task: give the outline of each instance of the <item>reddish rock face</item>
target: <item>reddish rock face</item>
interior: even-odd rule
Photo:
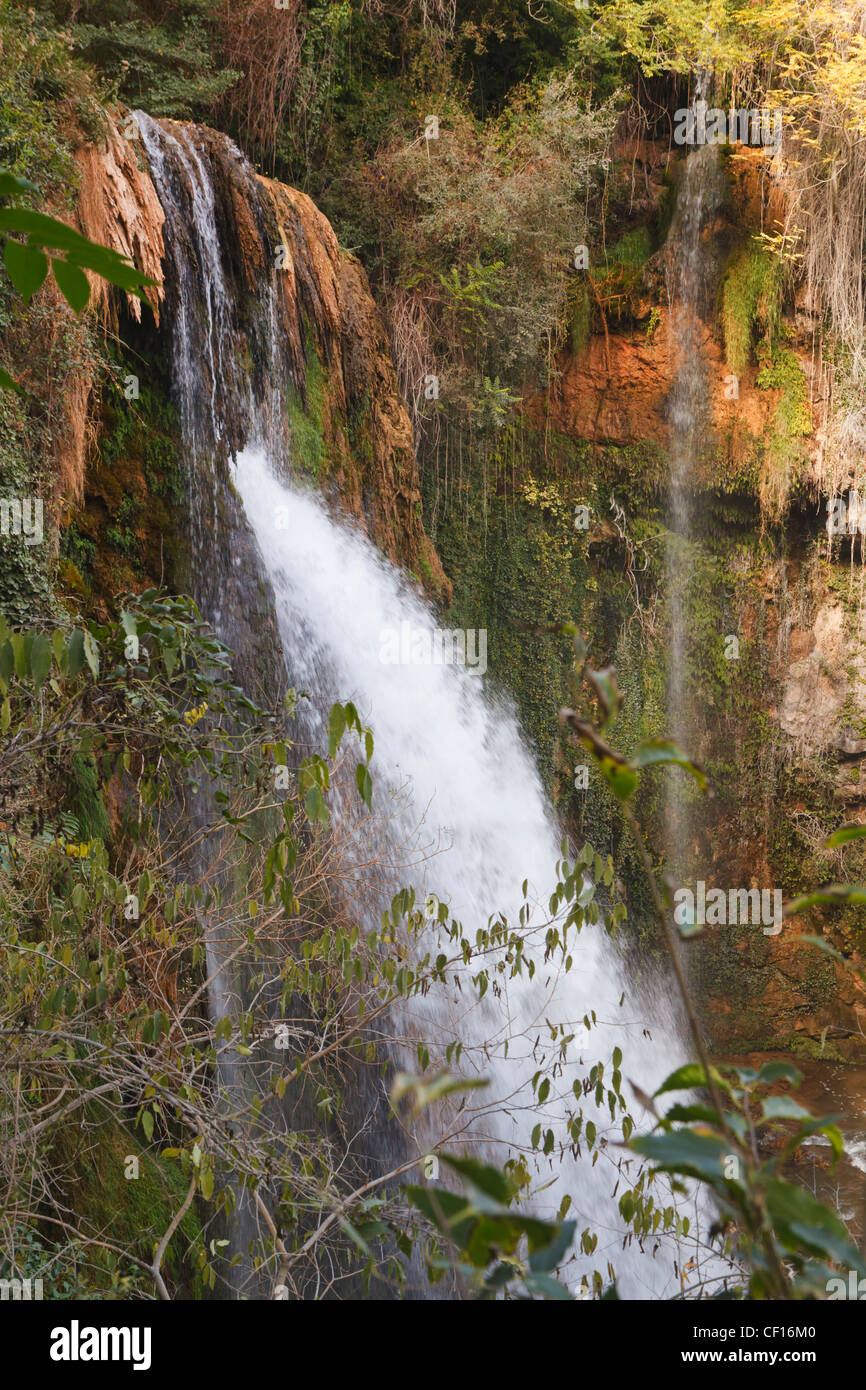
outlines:
[[[124,138],[120,128],[109,118],[104,145],[84,144],[74,153],[80,174],[77,203],[77,214],[81,231],[88,237],[132,259],[141,270],[158,284],[149,292],[149,301],[158,324],[159,306],[163,298],[162,275],[164,214],[149,174],[138,165],[136,140]],[[87,271],[94,304],[104,312],[108,304],[108,285],[99,277]],[[141,304],[134,295],[126,295],[129,311],[136,321],[141,321]]]
[[[651,336],[643,329],[594,335],[581,352],[565,356],[559,365],[561,374],[553,390],[529,397],[527,411],[529,417],[570,437],[621,446],[652,442],[667,450],[671,443],[667,406],[679,355],[667,308],[661,308],[658,324]],[[783,392],[756,387],[757,368],[751,367],[734,383],[722,347],[710,328],[701,325],[697,336],[708,373],[708,421],[714,436],[703,453],[704,468],[695,469],[694,480],[698,486],[713,487],[736,475],[754,459],[756,443],[769,434]],[[810,359],[805,352],[800,360],[806,374],[810,374]],[[818,449],[815,441],[805,441],[810,455]],[[713,467],[706,466],[709,458],[717,460]]]
[[[642,266],[637,282],[623,294],[619,285],[587,280],[592,321],[592,335],[578,351],[565,351],[557,365],[560,374],[549,391],[532,394],[525,405],[529,417],[570,437],[621,446],[652,442],[666,450],[671,444],[668,406],[682,348],[682,320],[678,328],[667,290],[669,249],[665,244]],[[708,303],[705,320],[693,324],[693,340],[707,369],[707,447],[703,450],[704,470],[697,466],[692,479],[696,487],[712,487],[741,477],[754,466],[758,444],[772,433],[782,391],[757,387],[758,368],[751,364],[735,382],[728,366],[717,315]],[[764,150],[735,145],[725,163],[730,198],[723,216],[710,220],[701,235],[716,246],[719,273],[731,251],[751,234],[771,234],[783,230],[786,216],[784,170]],[[624,136],[613,143],[613,183],[635,222],[657,215],[665,184],[678,181],[683,163],[661,144]],[[798,302],[791,346],[809,383],[813,378],[811,306]],[[802,442],[810,463],[819,457],[820,442],[815,436]]]

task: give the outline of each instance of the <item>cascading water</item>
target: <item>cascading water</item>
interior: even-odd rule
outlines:
[[[451,665],[384,662],[382,639],[405,626],[432,638],[434,613],[358,531],[333,519],[318,499],[287,482],[276,383],[286,380],[273,305],[277,289],[254,177],[227,140],[220,154],[247,195],[264,248],[261,286],[244,288],[246,320],[224,272],[228,248],[209,155],[190,129],[138,116],[155,183],[165,211],[174,369],[192,483],[194,590],[207,617],[242,659],[259,645],[286,672],[271,672],[271,682],[312,691],[305,731],[314,732],[333,700],[352,699],[374,730],[377,808],[386,827],[376,878],[368,881],[358,904],[376,926],[399,869],[407,865],[420,896],[433,889],[472,937],[498,911],[517,924],[527,878],[536,927],[543,922],[560,852],[556,827],[511,708],[488,700],[480,678]],[[550,1045],[547,1020],[575,1034],[557,1080],[561,1095],[547,1098],[556,1141],[565,1140],[566,1110],[590,1063],[622,1045],[626,1074],[647,1091],[684,1058],[677,1011],[669,999],[636,997],[607,938],[598,927],[585,929],[573,946],[574,968],[566,975],[540,961],[536,980],[517,979],[478,1002],[467,979],[394,1011],[393,1028],[407,1045],[421,1036],[435,1054],[459,1037],[464,1043],[462,1066],[491,1080],[482,1100],[466,1108],[461,1144],[494,1149],[501,1162],[510,1143],[527,1147],[533,1096],[531,1081]],[[544,1172],[550,1186],[538,1210],[555,1211],[567,1192],[579,1227],[597,1231],[600,1245],[577,1271],[615,1265],[621,1296],[659,1297],[679,1290],[672,1257],[682,1266],[695,1251],[696,1212],[687,1250],[662,1241],[654,1258],[630,1242],[611,1195],[619,1176],[609,1160],[572,1159],[567,1148],[563,1163]],[[242,508],[219,460],[235,454]],[[262,642],[276,612],[279,639]],[[585,1030],[582,1019],[594,1013],[598,1026]],[[589,1115],[592,1096],[581,1099]]]

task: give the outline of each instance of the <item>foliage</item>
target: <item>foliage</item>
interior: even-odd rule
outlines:
[[[10,1196],[4,1215],[4,1244],[13,1227],[65,1224],[62,1208],[52,1207],[51,1154],[69,1115],[99,1098],[94,1136],[110,1125],[139,1126],[149,1149],[157,1119],[173,1133],[210,1131],[209,1087],[191,1086],[197,1069],[214,1064],[214,1032],[228,1020],[203,1021],[196,1010],[183,1022],[203,988],[199,980],[181,1005],[166,982],[171,960],[202,966],[201,903],[219,904],[219,889],[177,879],[160,817],[178,797],[192,793],[203,777],[211,783],[218,824],[235,825],[242,845],[253,837],[231,813],[228,789],[237,766],[263,738],[254,721],[262,716],[230,680],[230,655],[207,633],[192,603],[151,593],[125,600],[118,625],[0,632],[0,759],[7,810],[1,846],[0,1024],[15,1053],[0,1096],[0,1126],[15,1125],[15,1138],[4,1147],[4,1176]],[[282,876],[300,850],[289,830],[296,809],[313,826],[327,823],[328,765],[312,756],[297,767],[297,802],[286,802],[281,831],[261,862],[264,903],[294,904],[293,890]],[[141,1250],[149,1231],[140,1229],[128,1250],[118,1249],[94,1227],[74,1231],[78,1253],[113,1249],[147,1272],[165,1297],[159,1260]],[[369,803],[372,742],[350,705],[333,707],[329,751],[334,759],[347,731],[356,729],[365,747],[356,778],[361,799]],[[109,823],[102,800],[106,787],[126,787],[123,826]],[[207,1201],[213,1190],[213,1165],[193,1157]],[[18,1103],[44,1117],[28,1128]],[[25,897],[34,905],[32,914],[20,914]],[[147,984],[156,950],[161,962]],[[204,1248],[206,1278],[215,1278]],[[281,745],[266,744],[268,761]],[[7,1107],[14,1092],[17,1120]],[[56,776],[70,765],[74,779]]]
[[[722,1065],[710,1075],[701,1066],[687,1066],[667,1077],[654,1097],[713,1086],[712,1106],[689,1101],[675,1104],[660,1118],[655,1133],[632,1141],[632,1146],[660,1171],[700,1180],[713,1191],[719,1206],[719,1230],[733,1222],[740,1253],[749,1267],[748,1287],[740,1296],[782,1299],[822,1297],[838,1266],[866,1274],[866,1265],[838,1215],[798,1185],[780,1176],[784,1164],[803,1142],[819,1134],[830,1143],[835,1161],[842,1155],[842,1137],[833,1121],[815,1118],[791,1095],[771,1093],[770,1088],[785,1080],[796,1089],[802,1078],[796,1068],[785,1062],[766,1062],[758,1069]],[[784,1142],[771,1157],[761,1160],[755,1140],[757,1127],[781,1133]]]
[[[690,75],[701,67],[718,69],[749,58],[749,52],[734,22],[740,6],[736,0],[664,0],[608,0],[601,13],[602,30],[623,52],[637,61],[645,73],[652,75],[665,70]]]
[[[70,46],[101,75],[106,85],[106,96],[147,110],[149,114],[183,119],[204,116],[242,74],[221,62],[219,51],[219,26],[212,7],[203,0],[183,0],[168,7],[148,0],[88,0],[70,5],[69,0],[49,0],[56,20],[66,27]]]
[[[699,1061],[681,1067],[666,1078],[648,1103],[658,1121],[652,1133],[631,1138],[630,1147],[650,1162],[654,1171],[670,1174],[677,1184],[692,1178],[713,1192],[719,1214],[712,1233],[748,1272],[746,1283],[728,1291],[728,1295],[758,1299],[818,1298],[824,1295],[837,1267],[866,1274],[866,1264],[838,1214],[782,1174],[783,1165],[805,1141],[820,1133],[830,1144],[835,1163],[843,1152],[842,1137],[833,1120],[817,1119],[791,1095],[770,1093],[781,1080],[796,1088],[803,1077],[789,1062],[767,1062],[759,1070],[728,1065],[711,1066],[692,1004],[671,921],[669,891],[658,882],[630,804],[643,767],[674,764],[686,769],[700,784],[704,774],[674,746],[653,740],[628,761],[601,737],[615,717],[620,701],[613,671],[596,671],[587,664],[585,644],[575,635],[576,658],[600,712],[600,728],[571,710],[562,715],[594,758],[620,804],[649,879],[658,918],[687,1015]],[[783,1143],[767,1158],[761,1158],[757,1140],[758,1129],[781,1132]],[[685,1098],[660,1115],[654,1101],[671,1093],[685,1093]],[[789,912],[823,899],[820,893],[792,905]],[[689,937],[695,933],[690,924],[681,934]]]
[[[563,1137],[555,1080],[574,1038],[557,1025],[526,1098],[532,1121],[502,1172],[458,1153],[466,1114],[483,1128],[488,1099],[448,1066],[483,1068],[487,1040],[478,1033],[419,1043],[416,1095],[444,1114],[441,1155],[454,1185],[396,1186],[420,1161],[410,1123],[405,1157],[374,1181],[358,1166],[351,1096],[406,1040],[390,1020],[407,1004],[454,981],[477,1004],[552,962],[567,973],[582,928],[623,922],[612,859],[564,848],[546,920],[495,918],[472,936],[439,899],[396,890],[376,932],[360,932],[353,902],[358,838],[384,817],[371,780],[372,735],[351,703],[332,707],[326,749],[300,757],[283,711],[258,711],[232,682],[231,659],[187,602],[153,592],[125,599],[117,621],[71,627],[45,604],[34,627],[16,589],[0,637],[0,768],[10,788],[2,840],[0,1026],[15,1055],[0,1093],[0,1120],[10,1140],[4,1248],[57,1263],[57,1287],[169,1296],[184,1276],[169,1247],[181,1245],[202,1282],[329,1293],[354,1269],[401,1287],[417,1244],[434,1279],[455,1270],[477,1296],[567,1297],[555,1274],[578,1234],[575,1222],[527,1215],[531,1167],[583,1154],[616,1167],[621,1143],[648,1161],[619,1195],[619,1217],[633,1238],[688,1230],[674,1203],[657,1203],[652,1171],[708,1185],[719,1204],[717,1247],[749,1270],[737,1288],[753,1297],[815,1296],[833,1263],[855,1261],[842,1223],[780,1175],[785,1156],[818,1131],[838,1149],[838,1133],[774,1091],[796,1073],[712,1068],[706,1058],[670,1078],[656,1095],[687,1093],[648,1136],[634,1137],[618,1044],[575,1082]],[[605,637],[642,610],[638,580],[600,586],[569,523],[572,503],[588,494],[572,445],[562,478],[515,473],[513,409],[528,388],[554,379],[557,348],[589,331],[589,287],[599,303],[632,293],[655,242],[647,226],[626,232],[574,291],[572,248],[601,224],[619,74],[682,78],[709,59],[722,89],[775,100],[807,127],[819,92],[822,116],[798,148],[805,195],[821,180],[842,192],[843,271],[805,270],[844,342],[846,380],[856,382],[862,264],[856,241],[863,52],[850,6],[814,4],[803,27],[800,5],[611,0],[592,15],[507,0],[446,4],[314,0],[286,11],[257,0],[217,13],[197,0],[166,7],[123,0],[56,1],[69,38],[2,13],[5,49],[27,59],[2,78],[1,152],[15,177],[0,192],[57,194],[73,172],[56,113],[92,121],[88,80],[69,49],[92,64],[121,99],[176,117],[217,111],[258,157],[311,189],[368,266],[388,308],[402,383],[428,445],[446,433],[456,506],[472,513],[455,545],[473,551],[478,595],[496,596],[506,662],[534,666],[520,687],[531,730],[554,763],[549,683],[563,684],[564,615],[576,590],[596,593]],[[578,647],[597,717],[568,711],[565,732],[588,751],[633,841],[624,851],[649,866],[632,808],[650,800],[656,767],[677,766],[703,787],[704,773],[674,743],[646,737],[645,686],[635,678],[623,703],[611,671],[591,671]],[[729,365],[740,373],[756,353],[759,387],[780,391],[775,436],[787,446],[810,428],[802,371],[779,339],[783,265],[764,241],[739,251],[723,284],[722,319]],[[138,1230],[65,1229],[70,1215],[51,1179],[72,1115],[116,1167],[126,1145],[170,1181],[167,1194],[135,1188]],[[80,312],[89,269],[129,288],[130,267],[46,216],[18,207],[0,209],[9,277],[27,303],[52,269],[59,292]],[[308,376],[308,412],[289,402],[296,454],[315,477],[325,469],[321,380]],[[205,1237],[202,1218],[231,1217],[243,1188],[257,1227],[251,1254]],[[204,1004],[215,938],[228,956],[234,1002],[209,1015]],[[250,1058],[256,1081],[226,1109],[220,1077]],[[127,496],[105,537],[135,555]],[[754,1138],[759,1125],[785,1134],[782,1154],[762,1162]],[[150,441],[149,475],[177,489],[173,462]],[[86,568],[92,542],[69,529],[65,553]],[[612,545],[633,557],[623,511],[613,507]],[[732,690],[712,666],[707,674],[727,715]],[[442,394],[422,404],[418,384],[435,371]],[[821,900],[856,905],[858,889],[840,888]],[[587,1285],[599,1296],[612,1275],[594,1270]],[[459,1124],[450,1108],[461,1088],[470,1094]],[[438,139],[424,138],[427,111],[439,115]],[[106,457],[129,442],[118,424]],[[580,1232],[581,1253],[591,1258],[596,1236]],[[649,872],[663,928],[663,889]],[[331,816],[334,795],[351,816]],[[289,1045],[272,1047],[276,1023]]]
[[[866,128],[866,13],[858,0],[760,0],[713,0],[710,5],[669,0],[610,0],[599,16],[605,40],[619,46],[645,74],[687,74],[703,63],[714,71],[715,102],[750,109],[771,109],[781,117],[784,136],[785,251],[805,289],[804,300],[814,314],[814,328],[833,340],[821,363],[825,443],[821,462],[823,488],[834,496],[850,483],[862,486],[861,462],[866,441],[866,417],[862,405],[866,350],[866,287],[863,238],[866,174],[863,133]],[[747,323],[757,265],[751,255],[741,267],[746,302],[729,307],[725,338],[732,370],[745,363],[748,346]]]
[[[512,1203],[520,1187],[507,1172],[469,1158],[445,1156],[446,1164],[462,1178],[468,1192],[463,1196],[443,1187],[410,1186],[407,1190],[410,1200],[458,1251],[457,1273],[467,1277],[482,1299],[497,1298],[506,1290],[519,1297],[564,1300],[572,1298],[565,1286],[554,1277],[557,1266],[572,1245],[576,1222],[547,1222],[515,1210]],[[528,1249],[525,1259],[519,1249],[525,1240]]]
[[[502,917],[471,937],[435,896],[419,904],[410,888],[396,893],[378,931],[365,934],[340,904],[352,875],[351,829],[331,822],[328,797],[348,776],[366,816],[376,818],[370,770],[374,742],[351,703],[331,708],[326,754],[311,753],[296,763],[278,711],[266,718],[231,681],[231,656],[205,628],[191,602],[151,592],[123,599],[117,624],[0,631],[0,767],[7,794],[0,893],[0,1029],[13,1055],[0,1092],[0,1125],[6,1131],[4,1248],[22,1228],[71,1238],[75,1249],[51,1248],[58,1279],[76,1266],[86,1288],[133,1266],[135,1286],[168,1298],[181,1266],[164,1264],[177,1220],[159,1230],[160,1204],[132,1238],[118,1225],[128,1202],[102,1230],[63,1209],[50,1164],[70,1116],[89,1106],[88,1135],[117,1161],[116,1126],[138,1137],[125,1153],[175,1163],[186,1194],[179,1205],[185,1267],[211,1287],[234,1278],[241,1252],[207,1242],[185,1219],[193,1204],[229,1217],[245,1183],[260,1226],[250,1280],[269,1280],[300,1293],[326,1270],[361,1267],[399,1284],[406,1275],[389,1242],[405,1254],[423,1237],[433,1262],[450,1260],[437,1214],[419,1198],[415,1218],[386,1186],[420,1162],[417,1153],[371,1182],[350,1161],[352,1112],[340,1096],[353,1073],[383,1065],[387,1021],[396,1006],[442,987],[457,972],[477,1000],[538,969],[535,947],[573,969],[570,937],[601,916],[588,875],[611,881],[612,869],[589,852],[561,865],[550,921],[531,922],[528,903],[513,927]],[[504,1193],[499,1210],[486,1209],[471,1255],[499,1252],[532,1297],[552,1294],[550,1271],[561,1250],[561,1227],[507,1211]],[[428,1101],[445,1106],[440,1152],[461,1164],[451,1149],[467,1118],[447,1111],[449,1091],[435,1080],[444,1065],[484,1055],[484,1038],[455,1038],[419,1051]],[[226,972],[247,982],[247,1000],[211,1017],[204,1012],[206,923],[219,929]],[[256,1059],[255,1087],[228,1115],[220,1105],[220,1066],[228,1054]],[[539,1117],[556,1102],[546,1070],[564,1056],[570,1039],[561,1025],[532,1088]],[[581,1108],[569,1121],[569,1151],[585,1128],[585,1143],[604,1152],[604,1132]],[[616,1059],[603,1099],[622,1126],[629,1122]],[[177,821],[176,808],[202,795],[211,809],[201,826]],[[314,1102],[314,1125],[290,1123],[293,1107],[308,1095]],[[553,1142],[540,1121],[528,1147],[551,1155]],[[531,1238],[530,1263],[511,1265],[521,1235]],[[78,795],[67,793],[69,764],[77,769]],[[219,843],[214,861],[195,846]],[[349,740],[357,740],[361,757],[348,761]],[[606,922],[611,931],[623,917],[617,908]],[[488,1103],[472,1107],[482,1127]],[[523,1165],[514,1192],[529,1184]]]
[[[87,74],[71,56],[68,36],[59,32],[46,16],[10,0],[0,3],[0,33],[4,59],[0,76],[0,166],[36,182],[43,196],[69,203],[76,185],[76,167],[70,150],[69,125],[74,122],[89,138],[98,138],[105,117]]]
[[[481,124],[461,109],[450,93],[440,92],[429,99],[429,109],[440,112],[437,140],[396,135],[357,176],[358,192],[373,224],[390,225],[383,251],[390,268],[389,308],[394,328],[395,356],[404,392],[415,404],[419,429],[433,440],[444,422],[456,430],[478,422],[489,392],[484,380],[498,381],[515,396],[534,379],[544,379],[566,330],[566,298],[574,247],[586,238],[586,217],[574,201],[577,193],[587,200],[600,185],[598,154],[616,119],[613,107],[593,111],[574,73],[514,92],[499,118]],[[432,407],[419,395],[423,375],[436,370],[441,390]]]

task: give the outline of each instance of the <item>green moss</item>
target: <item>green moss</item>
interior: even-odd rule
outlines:
[[[654,251],[654,239],[652,229],[646,225],[629,230],[607,251],[603,262],[590,268],[590,274],[597,287],[598,297],[604,305],[608,319],[612,314],[618,319],[636,318],[639,312],[637,291],[640,284],[643,267]]]
[[[762,1032],[752,1034],[742,1033],[725,1041],[725,1056],[735,1056],[753,1052],[775,1052],[782,1051],[801,1058],[818,1061],[844,1063],[845,1059],[839,1049],[828,1039],[822,1047],[819,1040],[810,1038],[800,1033],[777,1034]]]
[[[55,21],[32,8],[20,7],[5,0],[0,6],[0,42],[4,58],[0,70],[0,165],[35,182],[41,190],[71,206],[77,179],[77,167],[71,151],[69,115],[73,114],[98,137],[105,122],[93,97],[91,80],[70,55],[67,35],[56,32]]]
[[[35,422],[31,427],[22,399],[10,391],[0,391],[0,496],[16,500],[41,498],[43,505],[45,538],[37,544],[27,544],[21,535],[0,535],[0,608],[10,621],[26,624],[51,612],[53,608],[50,532],[51,516],[48,490],[42,485],[39,451],[48,447],[44,431]]]
[[[566,320],[568,339],[568,347],[572,354],[577,355],[585,348],[589,340],[591,325],[591,309],[590,296],[583,278],[570,280],[567,296]]]
[[[575,620],[587,637],[594,665],[615,664],[625,700],[611,737],[628,753],[643,737],[663,731],[665,664],[636,621],[633,596],[624,561],[625,545],[608,523],[614,479],[620,503],[631,490],[641,499],[657,491],[665,460],[653,446],[599,449],[585,441],[535,433],[526,423],[503,432],[485,469],[475,458],[441,508],[434,543],[455,590],[448,625],[487,628],[489,678],[512,695],[549,791],[576,836],[588,838],[602,853],[614,853],[619,875],[628,885],[630,930],[648,930],[652,915],[645,881],[618,812],[589,759],[573,747],[557,719],[558,707],[586,698],[575,686],[573,645],[554,631],[565,619]],[[650,541],[658,527],[653,509],[627,502],[629,536],[639,544]],[[660,817],[661,778],[646,778],[637,807],[643,818]],[[578,503],[590,507],[590,529],[575,530],[574,509]],[[642,580],[646,588],[660,578],[658,545],[651,549],[653,576]],[[588,765],[588,788],[575,787],[575,765]],[[428,515],[433,512],[432,479],[425,475]]]
[[[759,345],[758,356],[761,366],[756,379],[756,385],[763,390],[780,390],[782,395],[775,417],[775,431],[779,439],[785,442],[810,435],[812,428],[812,420],[807,379],[794,352],[775,346]]]
[[[132,1133],[96,1102],[87,1106],[83,1122],[62,1130],[53,1149],[53,1168],[80,1229],[126,1249],[149,1262],[158,1243],[185,1198],[187,1185],[177,1170],[142,1147]],[[201,1296],[196,1263],[189,1259],[190,1249],[204,1239],[195,1203],[185,1215],[166,1252],[164,1268],[171,1279],[184,1286],[187,1296]],[[100,1288],[110,1287],[112,1273],[116,1271],[116,1260],[95,1250],[88,1255],[88,1279],[94,1286],[94,1297]],[[137,1169],[138,1177],[127,1176]],[[45,1234],[52,1234],[48,1223]]]
[[[140,585],[143,576],[170,583],[182,578],[180,545],[187,489],[178,417],[170,398],[166,376],[159,370],[166,365],[155,349],[146,353],[151,366],[146,380],[139,380],[139,395],[127,400],[125,384],[138,362],[137,350],[114,346],[108,363],[111,379],[103,388],[98,457],[87,474],[84,508],[70,517],[60,540],[61,575],[67,587],[88,597],[110,598],[119,590]]]
[[[812,432],[812,421],[807,380],[795,354],[767,341],[758,345],[757,354],[761,366],[756,382],[760,389],[781,391],[774,415],[772,430],[765,444],[764,463],[758,489],[763,513],[769,520],[779,521],[784,515],[807,458],[804,446],[799,441]]]
[[[73,567],[80,578],[88,587],[92,584],[93,572],[93,563],[96,551],[96,542],[80,532],[76,524],[72,522],[61,537],[61,557]]]
[[[48,296],[40,293],[25,307],[5,275],[0,275],[0,334],[3,340],[3,366],[27,388],[28,394],[0,390],[0,496],[43,503],[43,539],[28,545],[21,536],[0,536],[0,607],[9,620],[24,625],[48,618],[62,618],[63,609],[55,594],[56,538],[59,520],[57,500],[61,492],[57,463],[58,441],[64,438],[67,427],[66,386],[74,376],[91,376],[96,360],[94,324],[89,318],[59,317]]]
[[[306,346],[306,384],[305,401],[291,384],[286,394],[291,440],[292,459],[294,466],[310,474],[317,481],[327,465],[328,458],[325,440],[325,418],[327,378],[314,344],[308,338]]]
[[[654,249],[652,229],[645,225],[633,229],[624,234],[609,252],[609,260],[620,265],[639,268],[648,260]]]
[[[131,364],[121,355],[115,354],[112,361],[114,381],[103,410],[103,429],[100,439],[100,454],[103,462],[113,470],[125,459],[133,458],[140,463],[151,495],[178,506],[186,499],[186,492],[179,441],[179,423],[165,381],[155,376],[146,383],[140,381],[138,397],[127,401],[121,384],[131,372]],[[119,503],[114,516],[119,522],[129,522],[139,499],[129,497]]]
[[[782,270],[779,260],[768,252],[757,239],[753,239],[736,254],[722,279],[720,317],[728,366],[735,375],[742,376],[749,364],[754,332],[757,327],[772,341],[779,332],[782,286]]]

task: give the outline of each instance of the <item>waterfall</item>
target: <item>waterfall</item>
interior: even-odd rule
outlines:
[[[516,924],[526,878],[537,921],[545,922],[560,842],[538,775],[510,707],[487,698],[480,679],[461,666],[383,661],[388,636],[408,623],[420,649],[433,651],[436,617],[403,577],[355,530],[332,519],[317,497],[277,478],[262,449],[247,449],[237,459],[237,482],[274,591],[287,662],[293,683],[314,693],[320,718],[333,700],[351,698],[375,731],[378,809],[388,820],[394,856],[415,865],[411,880],[420,894],[435,892],[473,937],[497,911]],[[628,1073],[648,1092],[683,1058],[672,1005],[635,998],[601,926],[585,927],[573,948],[574,966],[568,975],[542,968],[535,982],[512,980],[498,996],[474,1004],[471,987],[434,992],[409,1006],[396,1031],[424,1039],[432,1055],[444,1056],[447,1043],[464,1039],[463,1069],[490,1078],[490,1090],[466,1109],[471,1120],[462,1141],[503,1159],[510,1141],[525,1148],[532,1100],[531,1077],[549,1054],[547,1020],[576,1035],[559,1079],[561,1117],[583,1072],[576,1058],[609,1058],[613,1045],[621,1041]],[[623,1297],[661,1296],[677,1289],[669,1258],[654,1262],[634,1246],[620,1251],[623,1236],[610,1195],[617,1178],[606,1162],[592,1167],[588,1156],[544,1170],[554,1181],[544,1208],[554,1213],[566,1191],[572,1198],[571,1217],[599,1232],[599,1250],[584,1266],[615,1264]],[[581,1020],[594,1009],[599,1026],[587,1032]],[[557,1142],[565,1138],[564,1120],[550,1120]]]
[[[670,631],[670,658],[668,688],[668,719],[670,734],[693,756],[698,756],[695,727],[690,715],[687,599],[691,558],[689,544],[695,522],[692,499],[708,417],[709,389],[703,348],[712,336],[711,322],[718,271],[710,229],[727,192],[716,145],[703,145],[687,157],[678,186],[676,210],[670,234],[668,285],[671,351],[677,356],[674,381],[668,404],[671,446],[668,516],[670,530],[666,562]],[[672,869],[682,878],[687,878],[690,870],[688,795],[684,775],[675,770],[668,781],[668,858]],[[707,80],[706,74],[699,75],[694,102],[702,100]]]
[[[408,626],[432,647],[436,616],[403,575],[357,530],[294,480],[281,426],[280,392],[289,379],[275,304],[278,291],[259,185],[235,147],[222,137],[139,115],[140,130],[166,218],[167,315],[172,335],[173,370],[190,475],[193,590],[206,616],[238,654],[242,677],[251,670],[277,688],[288,683],[309,694],[303,705],[303,735],[321,734],[331,701],[352,699],[375,733],[375,806],[382,826],[375,874],[360,873],[358,908],[375,926],[397,879],[438,895],[472,938],[498,912],[517,925],[526,879],[535,928],[544,921],[560,852],[559,833],[511,706],[490,699],[480,675],[450,664],[383,661],[383,638]],[[688,1241],[652,1238],[642,1253],[618,1213],[612,1190],[628,1183],[611,1147],[596,1164],[566,1148],[565,1116],[590,1064],[623,1047],[623,1074],[649,1093],[684,1056],[678,1011],[667,994],[641,995],[630,987],[615,946],[599,926],[585,928],[573,946],[574,966],[568,975],[540,959],[536,978],[512,980],[477,1003],[467,976],[393,1011],[394,1061],[406,1060],[414,1039],[422,1037],[437,1058],[457,1037],[464,1041],[462,1069],[490,1079],[487,1091],[469,1093],[459,1145],[505,1159],[510,1143],[526,1149],[533,1121],[532,1077],[552,1051],[548,1021],[574,1035],[547,1103],[557,1147],[538,1164],[545,1190],[534,1199],[535,1210],[552,1215],[568,1193],[572,1219],[598,1232],[599,1247],[570,1268],[569,1277],[612,1263],[622,1297],[664,1297],[680,1291],[673,1260],[681,1267],[693,1256],[702,1214],[688,1206],[693,1225]],[[248,198],[244,234],[260,240],[259,280],[236,287],[232,281],[234,223],[240,198]],[[356,838],[364,835],[365,822],[338,793],[332,805]],[[234,189],[233,200],[221,199],[213,183],[217,166]],[[619,1137],[606,1110],[597,1114],[598,1130]],[[598,1025],[586,1030],[583,1019],[594,1012]],[[591,1116],[593,1097],[580,1100]]]

